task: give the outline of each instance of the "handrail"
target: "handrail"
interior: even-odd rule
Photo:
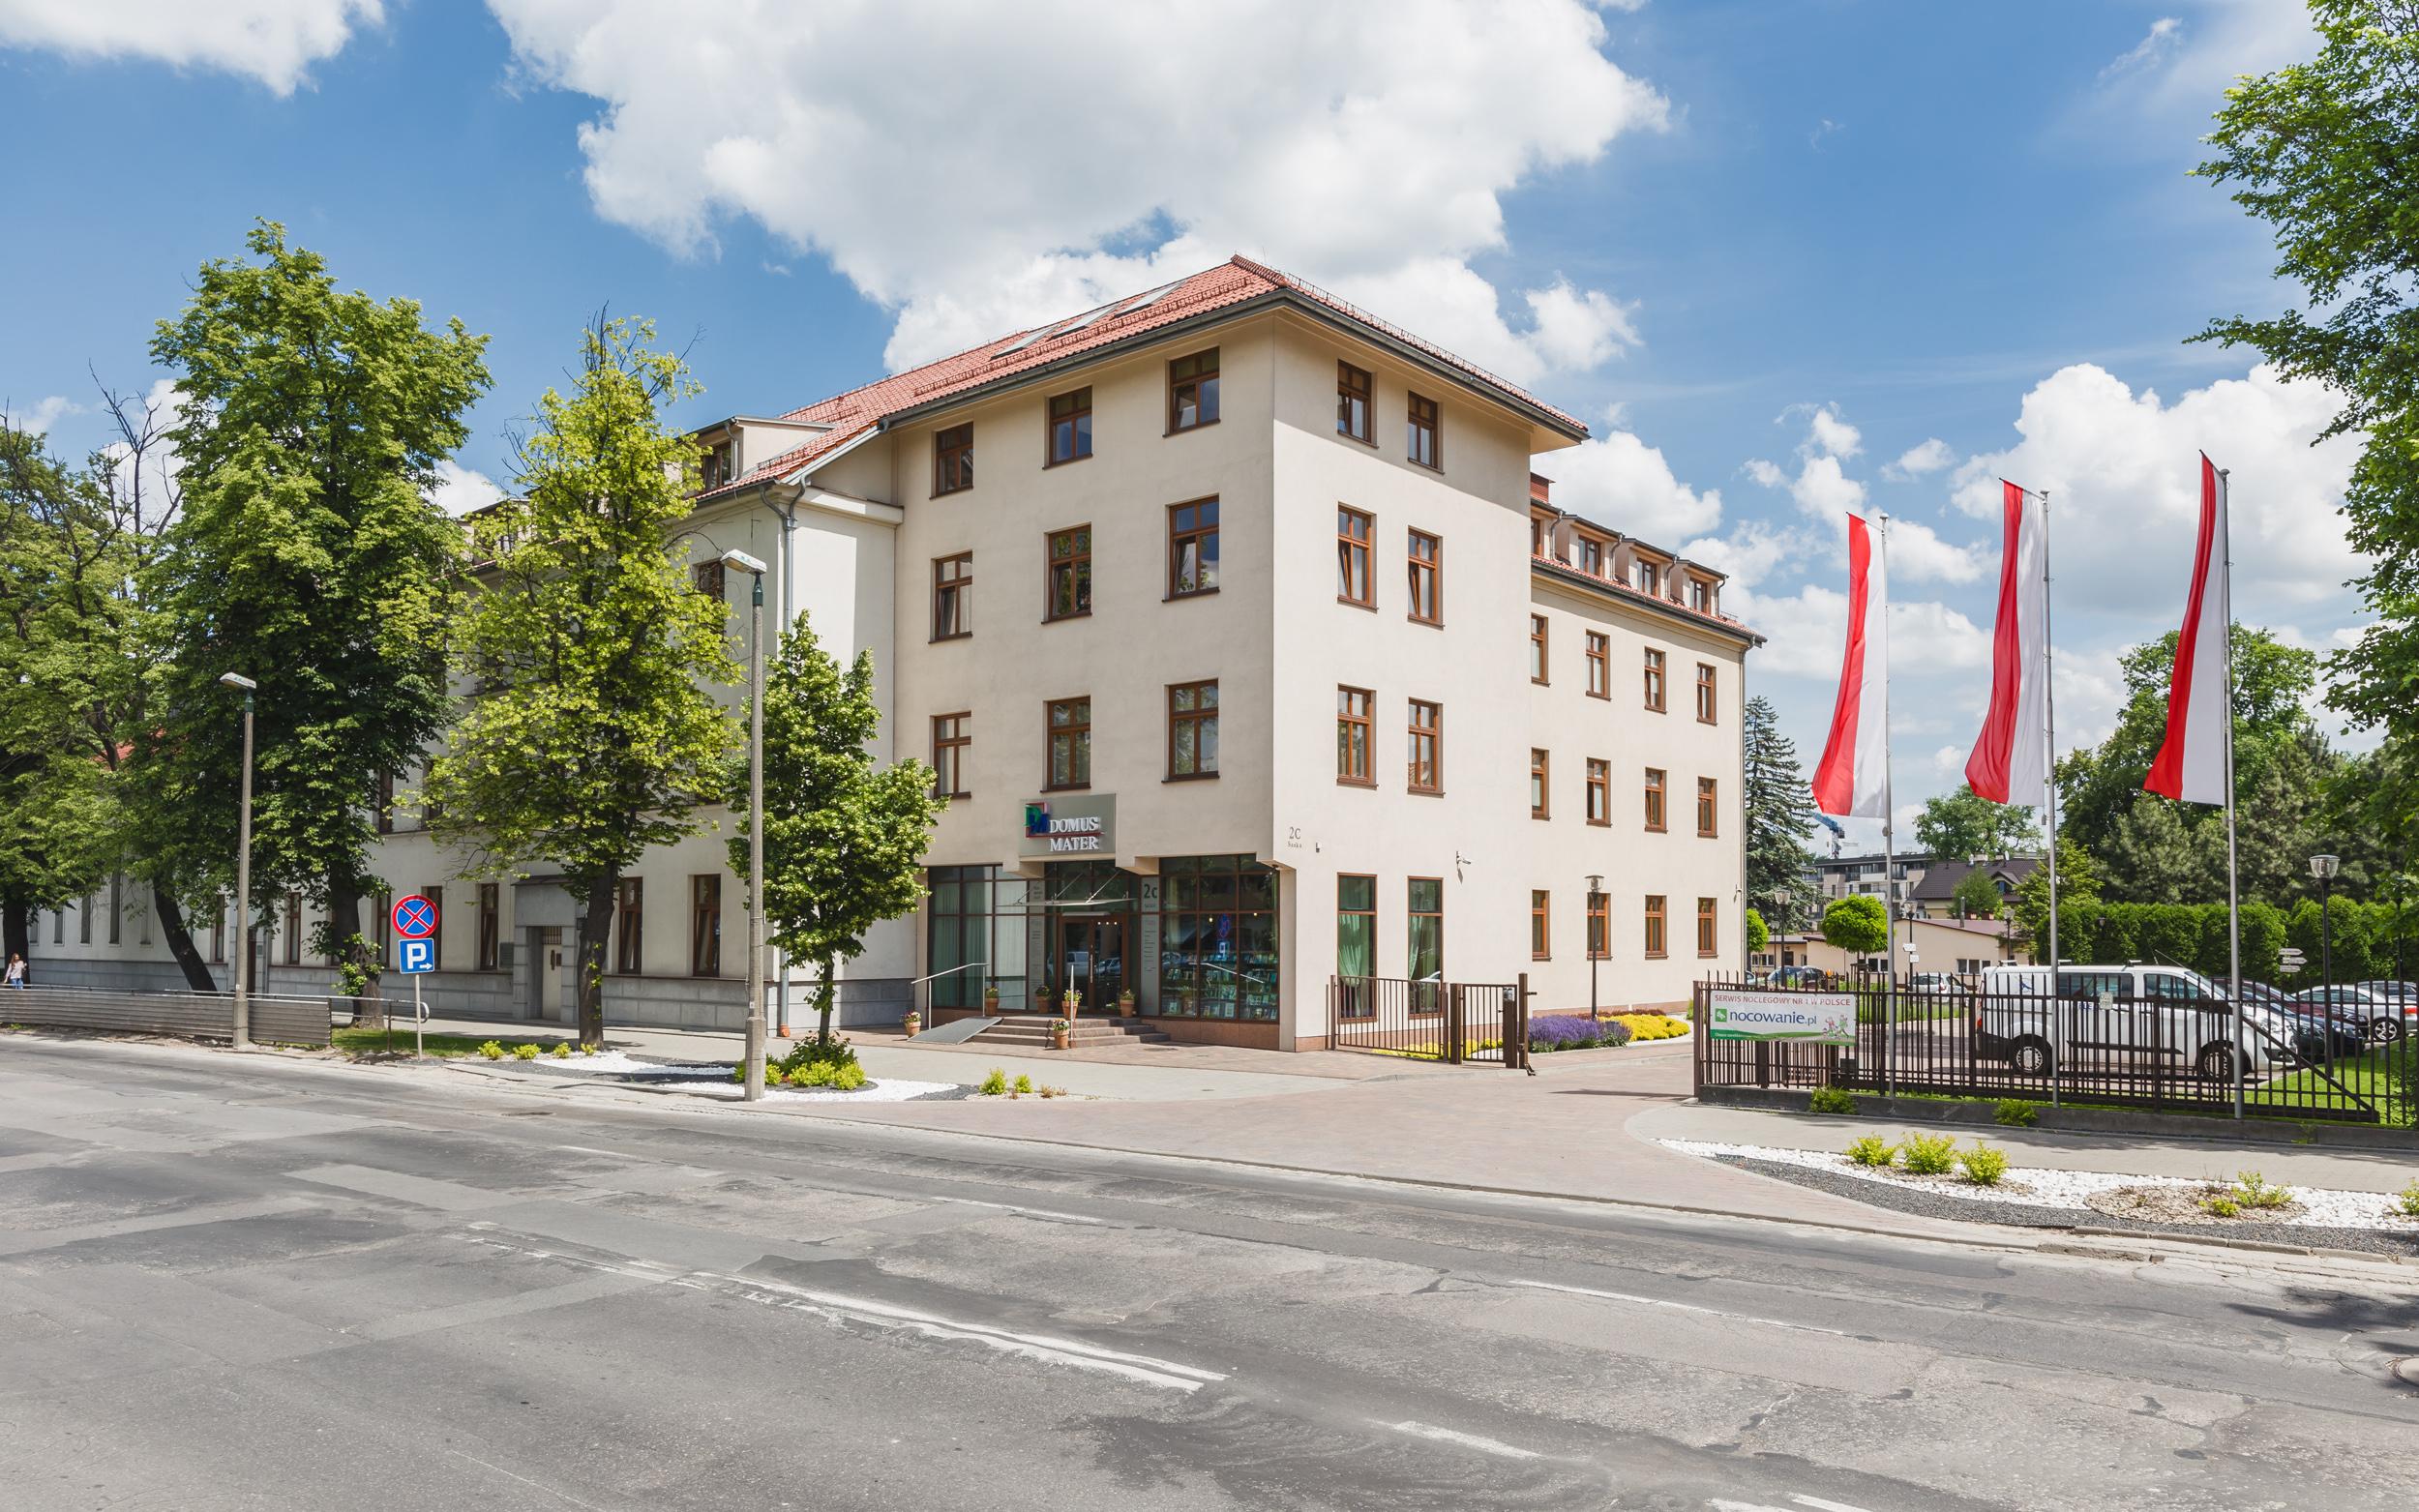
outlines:
[[[974,962],[918,978],[912,979],[910,984],[911,988],[919,987],[933,980],[968,969],[988,965],[989,962]]]

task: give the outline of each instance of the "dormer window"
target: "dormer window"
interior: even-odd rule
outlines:
[[[1635,565],[1634,586],[1640,591],[1650,595],[1658,595],[1660,590],[1660,570],[1654,564],[1640,560]]]
[[[732,481],[735,475],[736,458],[736,442],[727,438],[708,445],[701,463],[701,489],[709,490],[720,487]]]
[[[1697,611],[1709,613],[1713,611],[1713,595],[1710,585],[1701,579],[1690,581],[1688,592],[1688,606]]]

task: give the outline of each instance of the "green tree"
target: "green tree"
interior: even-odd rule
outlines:
[[[1853,956],[1876,955],[1888,947],[1889,918],[1882,901],[1876,897],[1859,894],[1835,900],[1824,912],[1820,929],[1826,942]]]
[[[2059,956],[2070,961],[2081,959],[2083,951],[2097,942],[2101,913],[2101,895],[2098,866],[2080,845],[2062,834],[2058,843],[2058,896]],[[2047,956],[2050,870],[2046,866],[2035,869],[2017,884],[2010,905],[2018,940],[2037,960]]]
[[[1926,800],[1915,825],[1918,845],[1926,852],[1939,859],[2005,858],[2038,848],[2040,836],[2031,806],[1996,803],[1976,795],[1968,785]]]
[[[2239,316],[2213,321],[2195,340],[2253,346],[2288,376],[2322,382],[2342,403],[2326,433],[2365,436],[2344,498],[2348,539],[2372,565],[2357,582],[2374,622],[2356,644],[2334,658],[2329,701],[2352,719],[2405,738],[2419,733],[2419,308],[2410,295],[2419,261],[2419,0],[2309,0],[2320,45],[2316,58],[2233,84],[2208,141],[2214,154],[2195,170],[2274,229],[2280,280],[2300,283],[2312,313],[2293,308],[2267,319]],[[2419,798],[2405,796],[2397,817],[2401,829],[2419,821]]]
[[[323,912],[317,946],[358,976],[369,964],[358,904],[376,884],[369,870],[375,774],[408,771],[443,727],[449,705],[443,631],[462,547],[462,529],[428,499],[438,463],[465,439],[464,413],[489,384],[483,342],[456,321],[430,332],[416,303],[340,291],[320,256],[287,245],[283,226],[262,222],[246,238],[253,258],[205,263],[184,312],[159,326],[151,354],[174,372],[185,402],[175,433],[185,505],[146,586],[159,605],[158,635],[176,656],[161,667],[155,712],[164,735],[146,763],[151,832],[174,835],[173,848],[232,854],[241,731],[219,675],[234,670],[258,679],[253,871],[255,904],[297,891]]]
[[[1997,883],[1986,870],[1975,869],[1961,876],[1952,891],[1952,902],[1960,915],[1969,918],[1995,918],[2000,911],[2003,902]]]
[[[582,1043],[602,1044],[606,951],[619,879],[645,851],[701,830],[701,807],[723,799],[738,726],[711,690],[737,682],[724,603],[696,591],[673,535],[688,513],[696,444],[662,423],[662,407],[701,391],[677,356],[652,349],[652,325],[620,318],[583,332],[581,369],[569,397],[551,389],[540,400],[536,430],[522,447],[519,494],[475,519],[475,549],[485,564],[456,630],[460,658],[476,690],[426,785],[439,840],[466,847],[491,874],[559,873],[579,910],[576,995]]]
[[[845,671],[821,646],[804,615],[785,637],[767,672],[764,716],[765,900],[768,939],[791,960],[813,963],[819,969],[816,1002],[820,1041],[830,1040],[836,967],[862,953],[865,933],[876,923],[911,912],[923,895],[922,859],[931,828],[942,809],[932,769],[913,759],[877,768],[872,752],[881,720],[870,652],[861,652]],[[733,871],[745,876],[750,867],[746,819],[729,847]],[[744,795],[747,773],[743,757],[733,773],[737,792]]]
[[[1747,903],[1786,932],[1800,926],[1799,911],[1792,900],[1800,888],[1807,856],[1805,841],[1814,828],[1812,798],[1792,742],[1779,733],[1777,713],[1769,700],[1758,695],[1747,702],[1744,718],[1744,794]]]
[[[2188,825],[2177,803],[2143,792],[2116,815],[2113,827],[2096,853],[2104,868],[2105,891],[2121,901],[2149,903],[2176,903],[2225,895],[2225,857],[2223,824]]]
[[[1770,930],[1760,912],[1751,907],[1747,911],[1746,920],[1747,949],[1751,956],[1767,949],[1770,943]]]

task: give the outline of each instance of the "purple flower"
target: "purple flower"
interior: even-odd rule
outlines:
[[[1531,1049],[1539,1052],[1624,1045],[1629,1041],[1631,1033],[1626,1025],[1610,1021],[1594,1021],[1582,1015],[1548,1015],[1532,1020],[1529,1028]]]

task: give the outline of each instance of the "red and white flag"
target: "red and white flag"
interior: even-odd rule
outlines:
[[[1848,523],[1850,581],[1847,631],[1841,674],[1829,738],[1810,786],[1817,810],[1833,816],[1887,817],[1887,663],[1885,562],[1865,519],[1850,514]]]
[[[2003,482],[2003,553],[1993,642],[1993,682],[1985,724],[1964,770],[1975,794],[1994,802],[2041,805],[2046,801],[2047,636],[2048,607],[2045,513],[2016,484]]]
[[[2227,682],[2230,624],[2225,481],[2204,454],[2201,459],[2201,510],[2192,584],[2172,671],[2165,739],[2144,781],[2144,789],[2186,801],[2224,805],[2230,800],[2226,778],[2229,704]]]

